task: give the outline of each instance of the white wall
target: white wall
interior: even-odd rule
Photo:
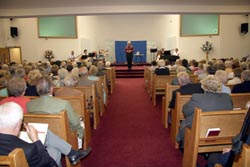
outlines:
[[[125,15],[111,15],[89,16],[78,16],[78,39],[48,39],[38,38],[37,31],[37,22],[36,18],[16,18],[11,21],[8,19],[0,19],[0,47],[13,46],[21,46],[23,59],[26,59],[31,61],[44,60],[43,55],[44,51],[48,49],[53,50],[57,59],[67,59],[71,50],[75,50],[75,54],[80,54],[85,47],[90,51],[102,49],[111,48],[112,54],[114,54],[114,40],[146,40],[150,42],[155,42],[159,49],[162,47],[169,49],[169,42],[174,42],[173,46],[179,47],[181,56],[183,58],[200,60],[206,58],[200,47],[206,40],[213,42],[214,46],[214,50],[210,53],[209,57],[215,57],[219,58],[224,57],[243,57],[250,53],[250,32],[245,35],[241,35],[239,28],[241,23],[249,21],[248,17],[244,15],[222,15],[220,18],[220,35],[211,37],[207,36],[197,37],[179,37],[179,27],[180,19],[179,15],[152,15],[148,14],[142,15],[135,15],[129,14]],[[9,34],[9,26],[17,26],[19,35],[17,38],[11,38]]]

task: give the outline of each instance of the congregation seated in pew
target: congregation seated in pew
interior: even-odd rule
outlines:
[[[176,92],[180,92],[183,95],[190,95],[194,93],[203,93],[203,91],[201,87],[201,84],[199,83],[191,83],[190,79],[189,78],[189,74],[186,72],[181,72],[177,74],[178,81],[180,86],[180,88],[174,91],[173,90],[172,97],[172,98],[169,104],[169,108],[172,109],[176,108],[175,107]]]
[[[27,103],[27,109],[29,113],[47,113],[48,105],[49,107],[49,112],[54,114],[57,113],[61,112],[62,110],[66,110],[68,115],[69,120],[71,129],[73,130],[77,130],[79,138],[83,138],[83,129],[80,124],[80,119],[69,102],[58,98],[53,97],[53,84],[51,78],[47,76],[42,76],[44,77],[41,77],[37,80],[36,89],[40,97],[36,99],[32,99],[31,101]]]
[[[157,75],[170,75],[170,72],[168,67],[166,67],[166,65],[165,60],[161,59],[158,61],[158,68],[155,69],[154,73]]]
[[[231,110],[233,109],[233,105],[232,100],[229,94],[223,93],[221,93],[221,84],[217,79],[216,81],[215,76],[209,74],[206,78],[201,81],[201,86],[204,91],[204,94],[193,94],[191,100],[184,105],[183,108],[182,112],[183,112],[185,118],[181,123],[178,135],[177,135],[176,139],[181,145],[183,148],[182,144],[184,139],[184,134],[186,126],[187,127],[191,128],[192,124],[192,121],[195,109],[197,107],[201,108],[204,112],[214,111],[221,110]]]
[[[86,151],[78,152],[72,149],[70,145],[61,139],[52,132],[49,129],[48,132],[45,144],[49,153],[51,156],[57,163],[60,167],[61,157],[58,153],[62,153],[65,155],[69,155],[69,157],[75,157],[76,155],[83,155],[77,157],[83,157],[86,153],[90,151],[90,149],[85,152]],[[30,99],[24,96],[25,91],[26,87],[26,83],[24,79],[23,78],[13,77],[8,83],[8,87],[9,97],[7,97],[0,101],[0,105],[3,105],[10,102],[13,102],[21,107],[23,113],[27,113],[27,109],[26,106],[29,101],[30,103]],[[46,111],[51,108],[47,107]],[[56,150],[54,149],[59,150],[56,152],[52,150]],[[53,143],[55,144],[50,144]],[[64,148],[66,149],[61,149]]]
[[[83,94],[80,90],[73,88],[77,85],[78,81],[78,77],[77,77],[73,75],[67,75],[64,79],[64,86],[60,87],[54,91],[54,95],[57,96],[80,96]]]
[[[250,70],[246,70],[242,72],[241,77],[242,83],[235,85],[232,90],[232,93],[246,93],[248,92],[249,94],[250,90]]]

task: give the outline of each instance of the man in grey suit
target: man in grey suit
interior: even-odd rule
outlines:
[[[191,100],[184,105],[182,111],[184,115],[185,119],[181,122],[180,129],[178,134],[176,140],[181,143],[183,142],[185,129],[187,127],[191,128],[194,112],[196,107],[200,108],[204,111],[208,111],[227,110],[232,110],[233,108],[233,103],[231,98],[229,94],[225,93],[221,93],[221,83],[215,79],[214,75],[208,75],[206,78],[201,81],[201,85],[203,90],[204,90],[204,94],[193,94]]]
[[[40,96],[39,98],[31,100],[31,101],[27,103],[27,109],[29,113],[38,114],[38,113],[51,114],[56,114],[62,111],[62,110],[66,110],[69,121],[70,127],[73,130],[77,130],[78,134],[78,136],[81,140],[83,137],[83,129],[80,124],[80,119],[69,102],[65,100],[53,97],[53,84],[51,79],[47,76],[42,76],[44,77],[39,78],[37,82],[36,87],[37,92]],[[86,150],[88,151],[86,153],[82,152],[81,156],[73,157],[72,159],[72,163],[75,164],[79,161],[79,158],[83,158],[90,150]],[[52,143],[57,143],[58,139],[51,135],[47,136],[46,141],[49,137],[49,142]],[[51,156],[57,157],[56,160],[59,164],[60,158],[60,156],[58,156],[58,151],[54,149]],[[65,145],[60,147],[65,147],[65,150],[70,150],[68,149],[72,147],[69,145]],[[47,151],[50,152],[50,150]]]

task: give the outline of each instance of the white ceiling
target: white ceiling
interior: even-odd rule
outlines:
[[[24,9],[45,8],[51,8],[72,7],[78,7],[99,6],[129,6],[133,5],[138,6],[144,5],[142,6],[164,5],[214,5],[232,6],[245,5],[249,6],[250,4],[250,0],[38,0],[0,0],[0,9]]]
[[[38,0],[0,0],[0,18],[30,17],[50,16],[65,15],[92,15],[115,14],[181,14],[186,13],[211,14],[250,14],[250,0]]]

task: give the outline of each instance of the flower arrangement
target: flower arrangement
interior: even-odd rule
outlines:
[[[46,50],[44,54],[45,59],[48,59],[50,62],[52,58],[53,60],[54,56],[53,51],[51,50]]]
[[[202,51],[207,53],[208,54],[212,49],[213,48],[212,43],[211,43],[208,41],[206,41],[203,45],[202,43],[202,48],[201,46]]]

